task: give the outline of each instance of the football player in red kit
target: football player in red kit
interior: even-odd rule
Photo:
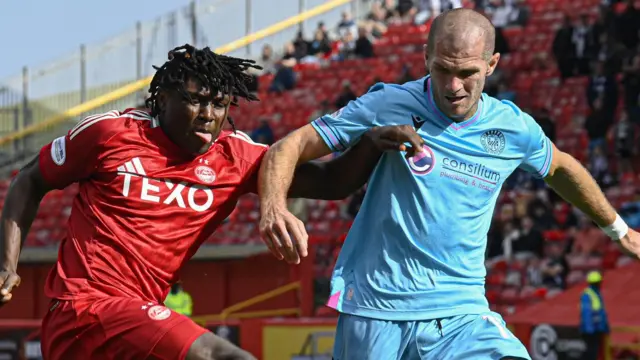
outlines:
[[[186,45],[171,51],[168,62],[157,70],[150,87],[149,113],[137,110],[113,111],[86,118],[63,136],[44,146],[36,158],[22,169],[12,183],[3,209],[0,233],[0,297],[2,304],[10,300],[12,288],[20,284],[16,271],[21,245],[36,214],[40,201],[48,191],[79,182],[79,192],[74,201],[65,236],[60,245],[58,260],[46,280],[45,293],[52,300],[43,322],[41,335],[43,356],[45,360],[89,359],[254,359],[251,355],[167,308],[162,304],[181,267],[232,211],[240,195],[255,192],[257,171],[267,147],[256,143],[239,131],[221,131],[226,120],[235,128],[227,113],[237,98],[257,100],[247,89],[245,70],[256,65],[251,61],[234,58]],[[302,164],[297,169],[291,196],[331,199],[343,198],[365,182],[384,148],[401,148],[406,140],[416,147],[421,140],[410,128],[376,128],[356,147],[331,162]],[[298,263],[297,250],[285,252],[288,262]],[[297,246],[304,248],[307,240],[298,237]]]

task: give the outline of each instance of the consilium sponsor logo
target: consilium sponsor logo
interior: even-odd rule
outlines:
[[[447,157],[442,160],[442,164],[443,169],[472,177],[478,180],[486,182],[492,185],[496,185],[500,181],[501,177],[500,173],[496,172],[481,164],[472,162],[468,162]]]

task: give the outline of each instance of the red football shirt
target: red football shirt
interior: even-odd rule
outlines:
[[[45,293],[49,298],[74,299],[90,296],[123,296],[163,302],[170,286],[177,278],[177,272],[232,211],[241,195],[255,191],[257,172],[261,160],[268,147],[255,143],[244,133],[223,132],[208,152],[195,158],[178,147],[167,138],[155,119],[144,111],[128,110],[123,113],[115,111],[89,117],[79,123],[64,137],[60,137],[41,149],[39,159],[40,169],[46,182],[56,188],[61,189],[75,182],[79,182],[79,192],[74,200],[65,238],[61,242],[57,263],[46,280]]]

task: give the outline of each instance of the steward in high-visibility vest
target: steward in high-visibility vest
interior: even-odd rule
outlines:
[[[586,345],[586,350],[583,359],[598,359],[598,357],[604,337],[610,332],[607,315],[601,293],[602,275],[596,271],[592,271],[587,276],[587,281],[588,285],[583,291],[580,302],[581,312],[580,332]]]
[[[187,316],[192,316],[192,311],[193,305],[191,296],[186,292],[184,291],[179,283],[177,283],[172,285],[171,290],[164,302],[165,306],[170,309],[180,314]]]

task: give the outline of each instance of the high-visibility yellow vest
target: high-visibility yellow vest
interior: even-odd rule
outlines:
[[[187,293],[183,291],[180,291],[176,294],[169,293],[165,301],[165,306],[174,311],[180,314],[187,316],[191,316],[192,312],[192,300],[191,296]]]
[[[586,294],[589,298],[591,302],[591,307],[593,311],[600,311],[602,308],[602,303],[599,296],[598,295],[591,287],[586,287],[583,293]]]

